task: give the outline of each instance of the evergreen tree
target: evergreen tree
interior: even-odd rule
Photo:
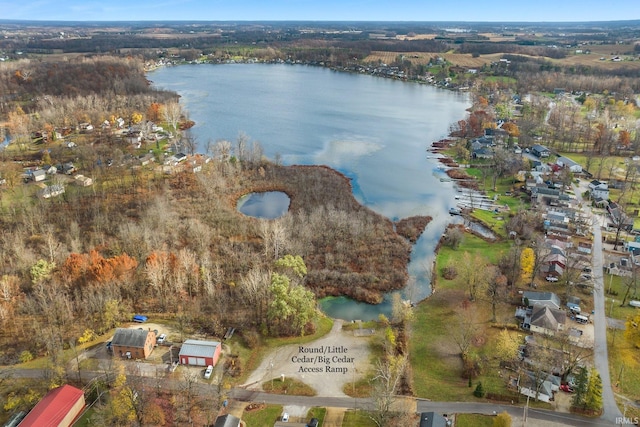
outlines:
[[[584,403],[589,381],[588,373],[587,369],[583,366],[579,366],[576,376],[576,383],[574,389],[574,393],[572,403],[573,407],[581,407]]]
[[[480,398],[484,397],[485,393],[481,382],[479,382],[473,393],[473,395]]]
[[[587,392],[585,396],[585,408],[598,412],[602,409],[603,405],[602,394],[602,381],[599,372],[594,368],[592,368],[589,373],[589,379],[588,383]]]

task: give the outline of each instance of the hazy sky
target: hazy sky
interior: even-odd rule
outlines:
[[[536,22],[632,20],[640,19],[640,0],[612,0],[605,2],[601,0],[518,0],[513,1],[497,0],[406,0],[402,1],[380,0],[155,0],[10,0],[0,0],[0,19],[19,19],[85,21],[192,20],[292,20],[363,21],[514,21]]]

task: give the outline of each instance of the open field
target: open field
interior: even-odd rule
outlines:
[[[632,55],[625,55],[624,52],[633,52],[633,46],[628,45],[585,46],[584,50],[590,49],[590,53],[581,53],[577,54],[573,51],[564,58],[560,59],[545,58],[526,55],[517,55],[528,57],[542,59],[564,66],[586,66],[608,70],[623,68],[640,69],[640,60],[635,59]],[[502,53],[485,54],[474,58],[471,54],[423,52],[392,52],[374,51],[363,60],[370,63],[380,61],[387,64],[394,62],[399,55],[404,55],[405,60],[409,60],[415,65],[428,64],[431,58],[442,57],[454,65],[471,68],[479,68],[486,64],[498,61],[506,54]],[[614,56],[620,56],[621,61],[611,61]],[[500,41],[496,39],[491,41]]]

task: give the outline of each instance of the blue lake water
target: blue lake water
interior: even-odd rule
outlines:
[[[223,65],[190,65],[162,68],[148,74],[148,78],[158,87],[173,90],[182,96],[181,102],[196,124],[191,131],[203,153],[208,143],[223,139],[234,142],[241,132],[262,145],[266,156],[272,159],[279,156],[284,164],[327,165],[343,173],[351,179],[355,197],[363,204],[393,220],[416,215],[429,215],[434,218],[414,247],[409,267],[410,285],[402,292],[403,298],[418,301],[430,295],[430,277],[435,247],[445,227],[450,221],[449,208],[457,206],[452,182],[441,182],[439,178],[444,176],[434,155],[425,151],[432,142],[446,137],[450,125],[466,116],[466,109],[471,105],[467,95],[418,84],[364,75],[335,72],[326,68],[303,66],[255,64],[227,64]],[[320,306],[331,316],[346,319],[372,319],[390,310],[388,303],[375,306],[359,304],[344,298],[325,300]]]

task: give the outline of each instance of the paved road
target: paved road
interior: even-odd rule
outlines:
[[[593,215],[590,208],[587,203],[583,202],[581,195],[586,190],[586,186],[584,183],[578,188],[574,185],[574,191],[578,200],[582,203],[584,212],[592,218],[593,245],[592,250],[592,264],[594,288],[594,312],[593,316],[594,332],[594,365],[599,372],[602,380],[603,390],[602,396],[604,413],[601,418],[611,423],[610,425],[615,425],[616,417],[622,417],[622,413],[617,406],[611,384],[608,355],[606,329],[607,325],[605,309],[606,298],[604,294],[604,289],[603,267],[604,259],[600,224],[595,215]]]
[[[312,397],[272,394],[241,388],[233,388],[228,393],[227,397],[246,402],[260,402],[283,405],[291,405],[311,407],[315,406],[341,408],[374,409],[372,399],[344,397]],[[422,399],[415,399],[417,412],[423,412],[432,411],[444,414],[465,413],[477,413],[489,415],[506,411],[516,418],[523,417],[523,408],[518,406],[487,403],[435,402]],[[529,408],[528,415],[532,425],[536,425],[534,421],[546,421],[560,425],[594,427],[605,426],[610,427],[616,424],[607,418],[591,419],[572,414]],[[139,379],[151,388],[180,390],[183,385],[182,381],[173,379],[164,379],[148,376]],[[44,378],[45,372],[40,369],[6,369],[13,378]],[[204,383],[197,383],[196,387],[202,395],[215,391],[216,385]],[[89,383],[93,378],[104,376],[103,372],[82,371],[82,378],[85,383]]]
[[[311,397],[278,395],[243,389],[233,389],[230,394],[234,399],[250,402],[261,402],[275,404],[311,407],[315,406],[343,408],[372,409],[373,405],[371,399],[360,399],[337,397]],[[439,402],[417,399],[416,412],[425,412],[432,411],[443,414],[466,413],[476,413],[488,415],[505,411],[514,417],[523,417],[523,407],[485,403]],[[536,420],[552,422],[560,425],[594,427],[612,427],[615,423],[601,419],[591,419],[572,414],[528,408],[528,417],[532,422]]]
[[[617,416],[622,418],[622,414],[617,405],[612,388],[609,366],[606,331],[605,306],[606,298],[604,294],[602,240],[600,225],[594,222],[593,229],[594,240],[593,249],[594,307],[594,363],[602,378],[603,392],[602,396],[604,413],[602,418],[614,423]]]

